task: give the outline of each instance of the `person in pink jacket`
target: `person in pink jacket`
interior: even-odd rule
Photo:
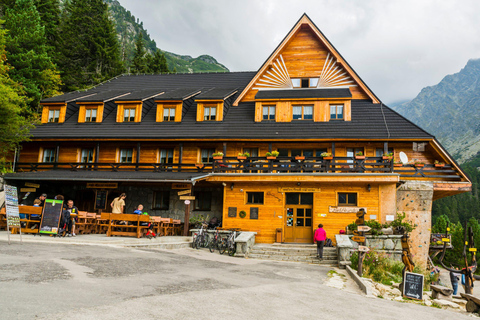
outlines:
[[[323,224],[319,224],[318,227],[319,228],[315,230],[314,235],[314,243],[318,244],[317,245],[317,257],[321,260],[323,260],[323,248],[325,243],[326,237],[326,232],[323,228]]]

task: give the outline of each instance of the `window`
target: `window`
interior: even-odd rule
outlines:
[[[208,191],[198,191],[194,193],[195,198],[194,203],[194,210],[205,211],[210,211],[211,209],[211,203],[212,193]]]
[[[262,192],[247,192],[247,204],[264,204],[264,193]]]
[[[293,87],[294,88],[316,88],[318,84],[319,78],[293,78],[295,79],[291,79]]]
[[[289,205],[296,205],[300,204],[305,205],[309,205],[313,204],[313,193],[286,193],[286,204]]]
[[[263,120],[275,120],[275,115],[276,107],[274,106],[263,106]]]
[[[344,111],[343,113],[344,106],[342,105],[330,105],[330,119],[335,120],[340,120],[344,119]]]
[[[94,149],[82,149],[81,154],[80,162],[85,163],[92,163],[94,160]]]
[[[162,163],[173,163],[173,149],[161,149],[159,153],[159,162]]]
[[[243,153],[249,153],[251,157],[258,157],[258,148],[243,148]]]
[[[290,149],[292,150],[284,149],[278,149],[279,153],[280,151],[280,156],[285,156],[285,157],[289,156],[294,157],[298,156],[313,157],[314,153],[314,150],[310,149]]]
[[[52,148],[47,148],[43,150],[43,162],[55,162],[56,160],[56,149]]]
[[[124,108],[124,122],[134,122],[135,120],[135,114],[136,108]]]
[[[377,148],[376,151],[376,157],[382,157],[384,153],[384,149],[382,148]],[[394,151],[394,150],[390,148],[388,148],[388,152],[386,153],[392,153],[393,155]]]
[[[328,153],[328,149],[327,148],[323,148],[321,149],[316,149],[316,157],[322,157],[321,154],[324,153]]]
[[[293,120],[309,120],[313,119],[313,106],[293,106]]]
[[[121,149],[120,152],[120,157],[119,162],[122,163],[132,163],[133,161],[133,149]]]
[[[169,210],[169,205],[170,191],[155,191],[154,194],[153,208],[151,209],[158,210]]]
[[[357,206],[357,194],[355,193],[338,193],[338,206]]]
[[[94,108],[90,109],[86,109],[85,112],[85,122],[96,122],[97,116],[97,110],[96,108],[92,109]]]
[[[207,121],[215,121],[216,119],[216,113],[217,107],[215,106],[205,106],[204,109],[204,120]]]
[[[356,154],[360,152],[362,152],[363,155],[365,155],[364,150],[364,148],[347,148],[347,157],[353,158],[347,160],[347,163],[353,163],[354,161],[353,159]],[[353,167],[352,165],[351,167]]]
[[[176,108],[174,107],[165,107],[163,110],[163,116],[164,121],[175,121],[175,114]]]
[[[57,123],[59,122],[60,110],[61,109],[49,109],[48,116],[48,122],[51,123]]]
[[[309,87],[314,88],[316,88],[318,84],[319,80],[319,78],[310,78],[309,81]]]
[[[214,150],[216,149],[201,149],[201,162],[204,163],[212,163],[213,161],[213,153],[217,152]]]

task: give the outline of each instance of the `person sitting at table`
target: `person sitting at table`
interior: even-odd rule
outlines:
[[[42,204],[41,200],[37,198],[37,199],[34,200],[33,205],[34,207],[38,207],[42,206]],[[36,214],[31,214],[30,216],[30,220],[41,220],[40,215]],[[26,215],[25,216],[24,214],[25,218],[27,218]],[[22,218],[21,214],[20,217],[21,218]]]
[[[67,236],[71,237],[72,236],[76,236],[74,230],[75,232],[75,222],[77,219],[77,217],[73,218],[71,218],[71,214],[78,214],[78,208],[74,206],[74,204],[73,200],[69,200],[68,199],[67,206],[63,211],[62,218],[63,216],[63,222],[67,227]]]
[[[46,199],[47,198],[47,194],[45,193],[44,193],[40,195],[37,199],[41,201],[40,205],[39,206],[43,207]]]
[[[154,224],[151,222],[140,222],[140,225],[143,226],[147,226],[149,227],[148,231],[146,235],[148,237],[156,237],[156,235],[153,231]],[[148,216],[148,213],[144,212],[143,211],[144,208],[142,204],[139,204],[134,212],[134,214],[139,214],[139,215],[143,214]]]

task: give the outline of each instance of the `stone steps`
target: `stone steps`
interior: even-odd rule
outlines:
[[[309,263],[327,265],[337,265],[337,253],[336,248],[328,247],[324,249],[323,261],[320,261],[316,256],[317,254],[316,245],[306,244],[255,244],[248,257],[255,259],[283,261],[291,261]]]

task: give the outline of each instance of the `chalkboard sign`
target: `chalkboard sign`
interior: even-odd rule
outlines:
[[[52,234],[57,234],[59,227],[61,214],[63,210],[63,200],[56,200],[46,199],[43,210],[41,223],[40,226],[39,233]]]
[[[236,217],[237,215],[237,207],[229,207],[228,210],[228,217]]]
[[[250,219],[258,219],[258,212],[259,208],[257,207],[251,207],[250,210]]]
[[[412,273],[408,272],[405,272],[403,290],[403,296],[409,298],[418,300],[422,300],[423,298],[423,292],[424,276],[421,274]]]
[[[107,201],[108,191],[104,190],[96,190],[96,196],[95,205],[95,209],[100,209],[104,210],[106,209]]]

